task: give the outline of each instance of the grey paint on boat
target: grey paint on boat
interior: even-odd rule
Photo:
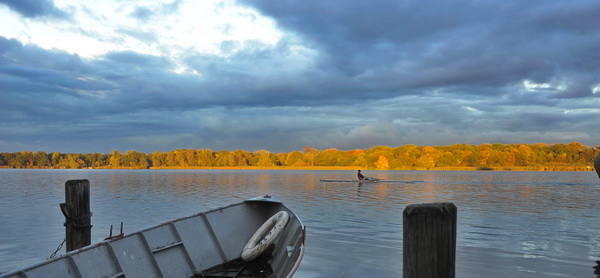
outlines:
[[[274,214],[280,211],[286,211],[291,216],[288,224],[275,241],[270,265],[276,277],[291,277],[298,267],[303,256],[304,249],[305,227],[294,213],[279,201],[268,197],[262,197],[253,199],[163,223],[153,227],[124,236],[123,238],[105,241],[70,252],[60,257],[47,260],[32,266],[0,275],[0,277],[152,277],[191,277],[199,274],[204,270],[240,258],[242,250],[257,229]]]

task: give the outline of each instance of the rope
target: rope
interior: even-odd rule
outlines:
[[[63,241],[59,244],[56,250],[50,255],[49,259],[54,258],[59,250],[62,249],[63,246],[66,241],[66,236]]]
[[[65,216],[65,219],[66,217],[68,221],[75,221],[84,220],[90,218],[93,214],[91,211],[89,214],[78,217],[77,218],[73,217],[69,217]]]
[[[91,219],[90,219],[93,214],[91,211],[89,214],[80,217],[74,218],[76,217],[69,217],[65,216],[66,220],[65,227],[67,223],[73,224],[71,225],[75,228],[90,228],[94,225],[88,224],[81,224],[77,223],[80,222],[82,220],[87,220],[91,221]]]
[[[80,228],[78,229],[90,228],[94,226],[90,224],[84,224],[80,225],[75,223],[73,223],[73,228]]]

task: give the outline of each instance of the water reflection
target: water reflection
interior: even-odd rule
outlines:
[[[143,171],[129,170],[0,170],[0,224],[0,267],[0,272],[30,264],[48,256],[64,238],[63,218],[57,204],[64,201],[64,181],[71,179],[89,179],[92,186],[92,241],[99,241],[108,235],[109,227],[124,222],[126,233],[134,231],[172,219],[236,202],[242,199],[268,194],[279,198],[300,215],[308,230],[306,255],[296,277],[398,277],[402,275],[402,212],[408,204],[431,202],[453,202],[458,208],[457,277],[583,277],[593,275],[592,267],[600,254],[600,227],[597,216],[600,185],[594,172],[434,172],[400,171],[374,172],[373,176],[398,182],[380,183],[320,183],[319,178],[354,177],[354,171],[226,171],[204,170]]]

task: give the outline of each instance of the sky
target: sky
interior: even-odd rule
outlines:
[[[113,150],[146,152],[197,149],[290,152],[309,146],[318,149],[362,150],[375,146],[479,144],[489,143],[519,144],[579,142],[592,147],[600,144],[600,1],[594,0],[467,0],[445,1],[419,0],[355,0],[333,1],[297,0],[274,1],[258,0],[169,0],[165,1],[115,0],[91,1],[67,0],[0,0],[0,152],[37,151],[71,153],[108,153]]]

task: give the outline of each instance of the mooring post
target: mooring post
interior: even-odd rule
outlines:
[[[424,204],[414,204],[406,207],[403,214],[403,278],[444,277],[455,277],[456,238],[457,216],[457,207],[452,203],[428,203]]]
[[[60,206],[62,212],[66,219],[64,224],[66,233],[66,244],[67,252],[90,245],[91,241],[91,217],[92,213],[90,211],[90,185],[88,180],[84,179],[85,180],[70,180],[65,183],[65,203],[61,203]]]

